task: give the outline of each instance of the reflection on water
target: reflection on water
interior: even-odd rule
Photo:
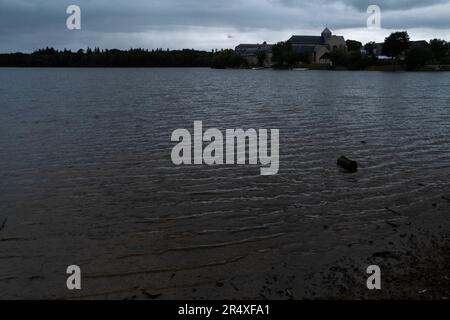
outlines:
[[[6,225],[0,234],[0,297],[65,297],[73,295],[65,289],[65,268],[72,264],[80,265],[85,276],[84,295],[127,292],[139,287],[165,292],[167,297],[199,297],[194,288],[215,287],[218,280],[227,280],[236,287],[234,296],[254,297],[253,283],[263,278],[267,270],[292,263],[300,275],[322,256],[330,255],[345,241],[352,241],[396,212],[401,219],[423,213],[422,205],[449,188],[450,168],[450,79],[446,73],[301,72],[186,69],[0,69],[0,223],[6,219]],[[202,120],[205,128],[280,128],[280,168],[277,176],[260,177],[259,166],[174,166],[170,159],[172,131],[178,128],[192,129],[194,120]],[[336,159],[343,154],[359,161],[360,171],[355,174],[346,174],[336,167]],[[219,292],[209,298],[222,297]]]

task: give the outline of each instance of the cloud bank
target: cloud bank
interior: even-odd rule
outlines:
[[[244,42],[274,42],[287,39],[293,34],[318,34],[326,25],[337,34],[364,42],[373,40],[381,41],[393,30],[408,30],[414,39],[428,39],[438,37],[450,40],[450,0],[429,0],[425,2],[417,0],[381,0],[375,1],[353,0],[213,0],[138,0],[131,1],[113,0],[80,0],[76,1],[58,0],[0,0],[0,52],[31,51],[44,46],[74,49],[90,46],[94,47],[127,49],[131,47],[158,48],[192,48],[209,50],[217,48],[229,48]],[[66,30],[66,8],[73,4],[81,6],[82,30]],[[382,11],[382,30],[373,31],[366,28],[367,8],[371,4],[379,5]]]

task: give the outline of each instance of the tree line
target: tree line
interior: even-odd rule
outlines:
[[[165,50],[161,49],[151,50],[140,49],[120,50],[115,49],[109,50],[108,49],[102,50],[98,48],[74,51],[68,50],[58,50],[49,47],[35,51],[30,54],[20,53],[0,54],[0,66],[3,67],[211,67],[214,56],[220,55],[220,51],[200,51],[191,49],[175,50]]]
[[[114,49],[110,50],[106,49],[102,50],[98,48],[74,51],[68,50],[58,50],[48,47],[29,54],[22,53],[0,54],[0,67],[209,67],[221,69],[226,68],[246,68],[250,66],[249,62],[234,51],[230,49],[223,50],[201,51],[190,49],[176,50],[162,49],[150,50],[140,49],[120,50]],[[411,70],[418,69],[428,64],[441,65],[450,65],[449,43],[439,39],[433,39],[428,42],[411,42],[407,31],[393,33],[386,38],[382,46],[383,55],[390,57],[389,61],[378,59],[378,50],[376,42],[370,42],[364,45],[360,41],[352,40],[346,40],[347,48],[337,48],[326,54],[325,58],[330,60],[335,68],[343,67],[352,70],[360,70],[390,64],[394,66],[402,65]],[[275,44],[272,48],[272,60],[276,68],[289,68],[299,64],[311,64],[311,55],[297,53],[289,41],[288,41]],[[258,65],[262,65],[266,55],[263,51],[257,54]]]

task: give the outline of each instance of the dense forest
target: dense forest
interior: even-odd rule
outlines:
[[[181,50],[165,50],[159,49],[155,50],[131,49],[126,51],[114,49],[112,50],[100,50],[99,48],[83,50],[81,49],[75,52],[68,50],[59,51],[52,48],[48,48],[38,50],[30,54],[18,53],[4,54],[0,54],[0,67],[95,67],[211,67],[214,56],[221,53],[216,51],[200,51],[187,49]]]

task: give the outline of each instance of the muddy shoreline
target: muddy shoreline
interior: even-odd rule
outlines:
[[[348,243],[336,249],[337,254],[308,261],[309,272],[298,272],[299,261],[286,257],[266,270],[250,287],[240,281],[238,277],[229,278],[225,275],[215,281],[198,282],[194,285],[181,285],[176,282],[178,271],[168,270],[167,275],[175,283],[165,288],[153,288],[138,286],[121,290],[91,295],[77,295],[64,298],[75,299],[166,299],[216,299],[303,300],[375,300],[384,299],[402,300],[406,299],[425,300],[450,300],[450,235],[448,231],[450,227],[450,202],[446,196],[442,196],[430,205],[431,209],[412,219],[402,217],[401,212],[389,219],[381,222],[373,228],[374,232],[370,236],[359,237],[358,241]],[[382,272],[382,289],[371,291],[366,288],[366,268],[370,265],[379,265]],[[333,226],[323,225],[323,231],[328,232]]]

